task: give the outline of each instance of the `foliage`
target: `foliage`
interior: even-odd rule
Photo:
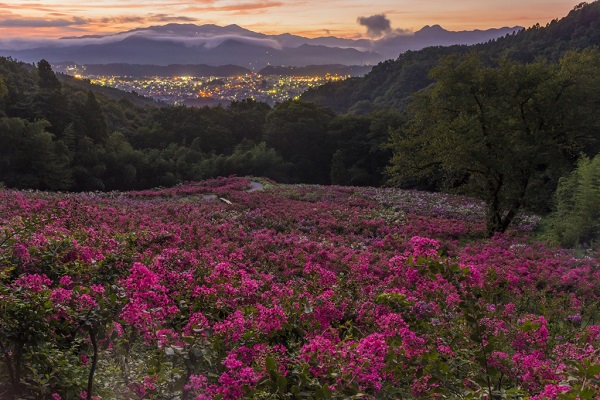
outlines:
[[[568,168],[570,160],[596,136],[599,120],[593,110],[599,102],[598,94],[600,53],[592,50],[579,53],[568,53],[557,66],[542,60],[529,64],[522,64],[505,58],[498,60],[496,66],[473,52],[463,59],[455,56],[446,59],[430,73],[435,82],[431,87],[416,96],[407,125],[391,134],[390,147],[394,152],[390,169],[391,178],[397,182],[423,174],[445,174],[449,186],[466,188],[467,193],[481,197],[487,204],[487,230],[489,235],[505,231],[520,209],[525,206],[535,206],[539,199],[550,197],[558,176]]]
[[[383,172],[390,153],[379,148],[385,142],[388,126],[397,126],[395,113],[378,113],[358,119],[351,116],[336,116],[331,110],[311,104],[290,101],[279,105],[272,110],[267,104],[248,99],[232,103],[226,108],[191,108],[178,106],[146,105],[126,93],[116,100],[113,92],[108,93],[102,88],[54,74],[48,62],[41,60],[37,68],[0,57],[0,73],[6,82],[7,94],[0,104],[0,118],[20,119],[25,124],[35,124],[42,119],[50,122],[45,127],[51,141],[46,147],[55,149],[54,173],[65,177],[54,181],[38,176],[40,171],[29,168],[36,161],[30,159],[34,153],[23,151],[9,156],[11,164],[5,158],[0,177],[9,187],[81,191],[90,190],[122,190],[174,185],[189,180],[196,180],[229,174],[262,175],[284,182],[296,181],[330,183],[330,164],[334,153],[340,149],[351,176],[348,183],[362,185],[382,183]],[[8,132],[0,132],[4,141],[8,140]],[[314,142],[322,143],[315,152]],[[29,179],[13,178],[25,174]]]
[[[547,235],[564,246],[574,246],[578,244],[597,245],[597,241],[600,236],[600,204],[598,200],[600,196],[600,155],[591,159],[584,157],[580,159],[575,170],[568,175],[560,179],[555,196],[555,211],[547,217],[545,229]]]
[[[331,110],[312,103],[296,101],[289,101],[277,105],[267,116],[265,128],[265,138],[267,145],[272,147],[286,159],[291,161],[299,169],[298,174],[300,182],[309,182],[326,183],[329,179],[328,174],[332,151],[332,145],[325,134],[328,127],[335,115]]]
[[[6,85],[2,76],[0,74],[0,100],[1,100],[7,95],[8,91],[8,89]]]
[[[480,223],[485,205],[466,198],[394,189],[272,185],[263,192],[246,192],[251,182],[238,178],[220,178],[166,189],[123,193],[62,194],[5,190],[0,192],[0,342],[0,394],[2,398],[203,399],[481,398],[546,399],[596,398],[599,393],[599,257],[576,258],[576,253],[529,241],[531,221],[523,219],[512,231],[489,240],[474,239],[486,228]],[[211,193],[230,202],[201,196]]]

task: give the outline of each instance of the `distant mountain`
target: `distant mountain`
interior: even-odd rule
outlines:
[[[230,64],[239,65],[256,71],[268,65],[302,66],[332,64],[355,65],[373,65],[387,58],[395,58],[402,52],[435,45],[469,44],[482,42],[514,32],[520,27],[495,29],[480,31],[450,32],[438,26],[424,28],[412,34],[393,34],[378,40],[350,39],[332,37],[308,38],[291,34],[269,35],[251,31],[234,24],[223,27],[216,25],[168,24],[161,26],[153,26],[105,36],[66,37],[27,48],[12,48],[0,49],[0,55],[13,57],[28,62],[35,62],[43,58],[53,63],[71,61],[81,64],[148,64],[165,66],[172,64],[202,64],[213,66]]]
[[[371,70],[371,66],[361,66],[331,65],[309,65],[304,67],[267,66],[258,72],[262,75],[296,76],[323,76],[327,74],[344,76],[348,75],[353,76],[363,76]]]
[[[460,45],[444,47],[428,47],[418,51],[407,51],[397,59],[383,62],[373,68],[371,72],[364,77],[329,83],[318,88],[312,89],[302,95],[302,99],[318,103],[342,113],[348,112],[363,113],[385,108],[402,109],[410,102],[412,94],[424,88],[432,82],[428,74],[430,69],[437,64],[440,57],[452,54],[463,54],[469,51],[478,51],[490,58],[505,56],[523,62],[530,62],[541,56],[555,62],[568,50],[579,50],[591,47],[600,47],[600,0],[588,4],[582,3],[576,7],[565,17],[560,20],[556,19],[543,28],[538,24],[528,29],[522,29],[517,34],[501,35],[493,40],[494,35],[501,32],[486,31],[481,32],[486,42],[472,46]],[[431,43],[435,41],[447,45],[453,40],[466,42],[473,39],[472,32],[449,32],[437,26],[425,27],[413,36],[413,43]],[[398,37],[381,40],[377,51],[385,55],[384,47],[397,48],[408,45],[405,38]]]
[[[431,26],[427,25],[410,36],[402,35],[387,37],[379,40],[375,48],[377,52],[389,58],[397,58],[399,54],[411,50],[418,50],[432,46],[471,45],[482,43],[520,31],[522,27],[517,26],[509,28],[467,31],[449,31],[438,25]]]

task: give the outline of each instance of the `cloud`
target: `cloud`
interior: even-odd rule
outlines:
[[[128,16],[110,17],[106,17],[95,19],[91,19],[87,20],[91,23],[112,24],[129,24],[138,23],[138,24],[151,22],[156,23],[183,22],[194,22],[197,20],[195,18],[184,16],[172,16],[165,14],[151,14],[143,17],[139,16]]]
[[[128,32],[98,37],[94,36],[90,36],[79,38],[70,37],[57,40],[31,39],[0,39],[0,49],[20,50],[41,47],[55,47],[78,46],[107,44],[121,41],[128,38],[142,38],[157,41],[169,42],[183,44],[189,47],[197,47],[201,46],[209,49],[216,47],[226,41],[233,40],[243,43],[278,49],[282,48],[281,44],[274,39],[266,38],[256,38],[224,33],[216,35],[186,34],[164,32],[160,32],[153,30],[137,30]]]
[[[372,38],[378,38],[392,32],[391,24],[389,19],[383,14],[378,14],[367,17],[358,17],[357,22],[361,25],[367,27],[367,35]]]
[[[195,18],[184,16],[172,16],[165,14],[154,14],[145,19],[148,21],[155,22],[194,22],[198,20]]]
[[[187,8],[183,11],[190,12],[204,12],[211,11],[230,12],[236,14],[244,14],[259,10],[270,8],[279,7],[283,5],[283,3],[278,1],[273,1],[265,0],[267,1],[262,1],[238,4],[231,5],[198,7],[196,6]]]
[[[267,38],[256,38],[231,34],[226,34],[202,36],[194,36],[175,34],[171,34],[149,30],[134,32],[128,36],[142,37],[148,39],[158,41],[164,41],[183,44],[190,47],[202,46],[206,48],[214,48],[226,41],[233,40],[243,43],[278,49],[281,49],[281,45],[276,40]],[[117,35],[110,37],[114,40],[122,40],[124,35]]]
[[[30,19],[14,18],[0,19],[0,27],[23,28],[37,28],[60,27],[66,27],[80,25],[86,25],[89,21],[83,18],[75,17],[70,20],[64,19],[55,19],[51,20],[41,19]]]
[[[121,16],[119,17],[105,17],[93,20],[94,21],[90,20],[90,22],[93,22],[105,24],[118,24],[141,23],[146,21],[146,18],[135,16]]]

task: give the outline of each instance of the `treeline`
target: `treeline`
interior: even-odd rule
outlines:
[[[371,72],[364,77],[335,82],[310,90],[302,96],[303,100],[315,102],[341,113],[351,112],[362,114],[369,113],[376,109],[404,109],[410,104],[412,93],[425,88],[433,82],[428,72],[445,56],[456,54],[464,55],[472,51],[481,52],[492,58],[505,57],[517,62],[529,63],[540,57],[556,63],[568,50],[582,50],[587,48],[600,46],[600,2],[595,1],[591,3],[580,3],[565,18],[553,20],[545,26],[536,25],[514,34],[474,46],[457,45],[446,47],[432,47],[417,51],[409,51],[400,55],[398,59],[385,61],[374,67]]]
[[[290,101],[271,108],[266,104],[249,100],[235,102],[227,107],[203,108],[139,106],[126,99],[115,100],[66,82],[60,82],[46,61],[40,61],[36,67],[4,58],[0,62],[0,182],[9,187],[74,191],[139,189],[158,186],[171,186],[180,182],[234,174],[266,176],[282,182],[326,183],[364,185],[380,185],[383,181],[383,172],[390,154],[381,147],[387,139],[388,129],[400,126],[400,115],[394,112],[379,112],[366,116],[340,116],[325,107],[298,101]]]

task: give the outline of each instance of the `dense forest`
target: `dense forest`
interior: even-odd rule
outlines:
[[[191,108],[180,106],[160,106],[126,92],[117,101],[115,92],[54,74],[49,64],[42,59],[35,67],[5,58],[0,60],[0,118],[1,164],[0,181],[9,187],[75,191],[140,189],[158,186],[171,186],[180,182],[234,174],[248,174],[264,176],[286,182],[299,182],[377,185],[382,184],[383,170],[390,154],[380,146],[387,140],[388,127],[399,127],[400,118],[397,112],[378,112],[368,116],[340,116],[325,108],[314,104],[296,101],[280,104],[273,108],[250,99],[234,103],[226,108]],[[332,178],[332,159],[335,165]]]

